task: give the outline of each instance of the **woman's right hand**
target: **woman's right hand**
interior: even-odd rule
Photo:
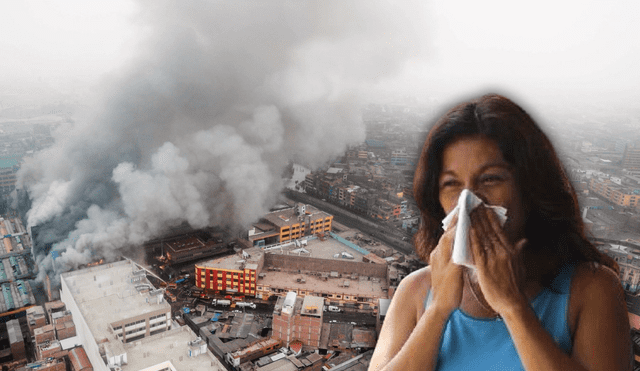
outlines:
[[[463,275],[464,267],[453,263],[452,260],[452,251],[455,232],[457,224],[457,214],[449,227],[441,237],[437,245],[430,255],[429,263],[431,267],[431,289],[433,293],[433,300],[431,305],[436,307],[433,309],[440,311],[443,315],[447,316],[453,311],[460,306],[463,289]]]

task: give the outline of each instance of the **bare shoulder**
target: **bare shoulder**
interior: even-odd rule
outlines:
[[[624,294],[623,290],[616,272],[609,268],[595,263],[582,263],[577,266],[571,286],[570,312],[573,342],[573,352],[572,356],[590,370],[630,370],[632,362],[632,353],[629,322]]]
[[[620,300],[624,301],[624,293],[618,277],[614,270],[606,266],[600,264],[588,262],[582,262],[577,267],[572,282],[572,294],[577,300],[576,304],[582,307],[589,304],[593,301],[600,301],[608,299]]]
[[[401,305],[406,308],[408,307],[414,309],[416,314],[416,319],[419,318],[424,310],[424,302],[431,285],[431,270],[429,265],[413,272],[406,276],[401,282],[394,296],[394,301],[397,301],[396,306]]]

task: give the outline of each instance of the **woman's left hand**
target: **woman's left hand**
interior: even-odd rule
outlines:
[[[491,308],[503,317],[510,311],[518,309],[523,306],[528,306],[528,301],[522,290],[524,275],[524,267],[522,263],[521,252],[526,243],[525,239],[518,241],[515,246],[510,243],[495,213],[481,204],[471,214],[471,225],[470,236],[471,247],[477,271],[479,285],[485,299]]]

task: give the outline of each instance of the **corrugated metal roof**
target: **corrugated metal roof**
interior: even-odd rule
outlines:
[[[86,368],[92,368],[92,366],[83,347],[78,347],[72,349],[69,353],[69,357],[75,370],[78,371],[82,370]]]

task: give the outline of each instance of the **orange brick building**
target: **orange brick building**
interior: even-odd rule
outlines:
[[[324,298],[307,295],[303,298],[297,297],[296,292],[290,292],[284,297],[280,297],[277,302],[274,310],[272,326],[273,330],[272,338],[282,341],[286,346],[295,341],[300,341],[304,345],[319,348],[322,327]]]
[[[257,275],[261,270],[264,263],[264,256],[262,251],[258,248],[250,248],[252,249],[243,250],[242,253],[215,259],[206,262],[195,266],[195,282],[196,286],[209,293],[224,293],[239,294],[251,296],[255,296]]]

